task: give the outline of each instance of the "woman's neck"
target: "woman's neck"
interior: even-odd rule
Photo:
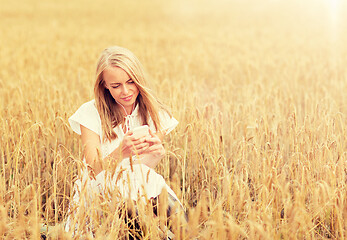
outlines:
[[[126,115],[131,115],[131,112],[132,114],[134,103],[132,106],[126,107],[125,106]]]
[[[119,103],[118,103],[123,111],[123,114],[124,116],[131,115],[131,114],[133,111],[135,107],[135,104],[137,103],[135,103],[130,106],[128,106],[126,107]]]

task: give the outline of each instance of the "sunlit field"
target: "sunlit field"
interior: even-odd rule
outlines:
[[[180,124],[165,140],[166,156],[156,169],[177,194],[190,216],[186,225],[173,220],[173,229],[178,239],[347,239],[347,5],[342,1],[317,0],[313,1],[251,1],[247,0],[215,1],[199,0],[179,1],[107,1],[66,1],[40,0],[12,1],[0,0],[0,239],[40,239],[41,226],[50,226],[48,234],[53,239],[72,239],[72,232],[65,232],[63,226],[67,217],[69,202],[73,195],[72,187],[82,160],[82,146],[78,135],[72,132],[67,120],[81,104],[92,99],[96,62],[103,48],[114,45],[126,47],[135,53],[143,64],[151,81],[151,87],[160,99],[171,108],[173,114]],[[129,233],[121,213],[121,203],[106,199],[94,202],[92,209],[80,207],[79,213],[72,218],[79,226],[75,239],[127,239]],[[158,239],[161,233],[158,227],[163,220],[147,215],[142,222],[142,239]]]

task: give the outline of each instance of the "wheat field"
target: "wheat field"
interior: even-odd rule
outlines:
[[[166,156],[156,169],[178,195],[190,217],[185,227],[174,227],[178,239],[347,239],[347,31],[347,4],[342,1],[323,0],[311,1],[200,0],[98,1],[53,1],[25,0],[20,2],[0,0],[0,142],[0,235],[2,239],[40,239],[40,229],[42,225],[52,226],[49,235],[51,239],[72,239],[72,234],[64,231],[63,224],[66,220],[69,203],[73,193],[72,188],[82,157],[82,146],[78,135],[72,132],[67,120],[81,104],[93,98],[93,86],[97,58],[104,48],[114,45],[126,47],[135,53],[143,64],[151,81],[151,86],[163,102],[167,104],[180,124],[165,140]],[[123,239],[128,236],[127,227],[119,216],[117,203],[106,204],[100,200],[93,207],[104,214],[94,216],[92,210],[83,208],[75,218],[80,224],[81,230],[76,239]],[[146,220],[142,239],[156,239],[160,236],[156,227],[159,220],[151,218]],[[84,220],[92,214],[95,221],[93,234],[81,228],[89,224]]]

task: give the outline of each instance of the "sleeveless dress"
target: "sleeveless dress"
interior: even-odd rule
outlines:
[[[123,198],[130,199],[135,201],[151,199],[157,197],[162,191],[164,187],[172,199],[179,202],[178,198],[171,188],[167,185],[163,177],[155,172],[153,169],[143,164],[135,164],[131,166],[129,158],[124,158],[117,167],[114,174],[104,170],[99,173],[94,179],[90,179],[84,158],[83,163],[84,166],[82,172],[78,177],[74,184],[74,195],[69,207],[74,206],[74,210],[81,203],[80,198],[80,193],[83,187],[87,193],[87,201],[82,201],[86,204],[92,204],[94,196],[102,196],[116,189],[120,193]],[[73,131],[81,136],[81,131],[80,126],[82,125],[96,133],[100,136],[101,148],[101,155],[103,160],[118,147],[124,138],[123,125],[117,126],[114,130],[117,135],[116,139],[112,141],[104,141],[102,133],[101,122],[100,116],[95,105],[95,99],[83,104],[68,120]],[[164,111],[159,113],[159,117],[162,129],[161,130],[167,134],[173,130],[177,126],[178,122],[175,118],[171,117]],[[131,115],[127,116],[128,130],[142,125],[138,109],[136,105]],[[152,132],[156,132],[152,119],[150,117],[148,124]],[[70,226],[70,217],[69,215],[64,229],[69,232]]]

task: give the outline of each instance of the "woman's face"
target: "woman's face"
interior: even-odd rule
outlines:
[[[135,83],[128,75],[124,70],[118,67],[107,67],[103,72],[103,78],[105,82],[105,86],[110,92],[115,101],[121,104],[126,110],[128,114],[131,114],[132,109],[135,102],[139,93],[139,91]]]

